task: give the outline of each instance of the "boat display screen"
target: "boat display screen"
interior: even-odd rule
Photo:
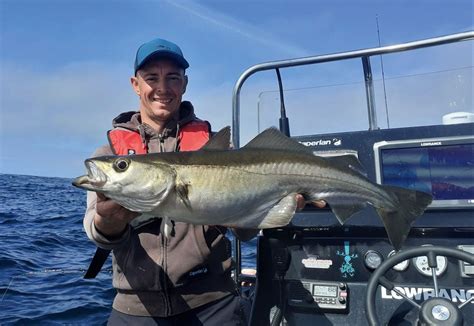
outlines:
[[[474,144],[470,143],[445,145],[441,143],[429,143],[425,146],[406,147],[394,148],[382,148],[381,156],[382,183],[427,192],[433,195],[433,207],[440,207],[460,204],[464,206],[474,206]]]
[[[336,286],[314,285],[313,288],[313,295],[315,296],[332,297],[336,297],[337,295],[337,288]]]

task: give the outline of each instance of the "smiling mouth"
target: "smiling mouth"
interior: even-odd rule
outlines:
[[[172,101],[172,99],[162,99],[156,98],[154,99],[153,100],[153,101],[158,102],[162,104],[170,104]]]

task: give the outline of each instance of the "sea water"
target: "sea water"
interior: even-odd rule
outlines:
[[[111,285],[111,259],[109,258],[96,279],[86,280],[82,277],[95,252],[95,246],[87,237],[83,229],[82,223],[86,202],[85,191],[72,187],[71,179],[16,175],[0,174],[0,325],[100,325],[105,324],[110,313],[112,302],[115,292]],[[255,240],[242,246],[242,267],[253,267],[255,263]]]

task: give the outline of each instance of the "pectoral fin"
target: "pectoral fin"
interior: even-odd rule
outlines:
[[[191,211],[192,211],[192,209],[190,201],[188,196],[189,194],[189,183],[186,183],[182,181],[178,181],[176,184],[175,189],[178,196],[183,204]]]

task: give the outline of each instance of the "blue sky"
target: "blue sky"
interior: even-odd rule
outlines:
[[[180,45],[191,66],[187,72],[190,82],[184,98],[193,102],[199,116],[210,121],[216,130],[231,123],[231,98],[234,85],[241,73],[250,66],[262,62],[353,50],[378,46],[376,15],[379,20],[382,46],[473,30],[473,9],[471,0],[422,0],[400,1],[337,0],[185,1],[139,0],[0,0],[0,127],[0,173],[66,177],[74,177],[84,173],[83,162],[99,145],[106,143],[106,131],[110,128],[112,119],[121,112],[137,108],[137,100],[129,85],[136,48],[142,43],[156,37],[166,38]],[[282,71],[285,88],[296,90],[288,93],[289,115],[293,117],[295,134],[326,132],[332,128],[353,129],[366,129],[367,121],[365,112],[352,109],[364,102],[360,61],[338,65],[324,65]],[[473,54],[471,41],[460,45],[420,53],[416,56],[392,55],[384,56],[385,77],[392,94],[405,94],[418,103],[437,105],[437,100],[425,94],[441,92],[446,82],[454,92],[472,92],[472,67]],[[275,73],[266,72],[249,79],[242,90],[242,144],[257,132],[256,104],[261,103],[261,128],[278,124]],[[433,121],[440,121],[442,115],[453,110],[472,110],[472,96],[454,95],[456,101],[435,109]],[[412,114],[414,110],[405,104],[396,104],[402,100],[394,95],[388,98],[393,109],[393,126],[402,125],[407,112]],[[417,74],[411,82],[415,85],[430,85],[416,90],[402,76]],[[373,58],[374,77],[380,79],[379,59]],[[316,111],[316,108],[327,107],[335,111],[339,105],[347,110],[339,112]],[[428,75],[433,70],[447,70],[446,75]],[[431,84],[432,79],[438,80],[437,87]],[[385,121],[383,109],[379,119]],[[422,109],[418,117],[427,116]],[[336,84],[340,87],[323,87]]]

